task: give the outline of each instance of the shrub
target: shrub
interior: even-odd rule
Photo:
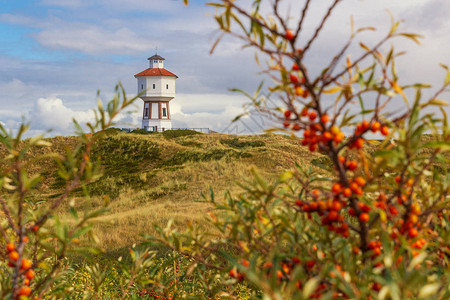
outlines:
[[[231,139],[221,139],[220,142],[225,145],[229,146],[233,148],[237,148],[238,149],[248,147],[261,147],[265,146],[265,143],[262,141],[239,141],[239,139],[238,138],[235,138]]]
[[[162,133],[165,138],[168,139],[173,139],[179,137],[188,136],[200,134],[202,133],[193,130],[183,129],[178,129],[176,130],[167,130]]]
[[[399,31],[399,23],[394,21],[389,32],[371,48],[360,42],[363,53],[354,59],[345,56],[347,50],[364,28],[352,30],[350,38],[320,72],[310,70],[306,58],[339,1],[333,1],[323,18],[318,20],[314,35],[308,38],[302,25],[312,1],[306,1],[296,26],[292,27],[293,20],[282,16],[280,1],[271,1],[272,14],[266,18],[259,12],[268,1],[253,1],[252,12],[232,0],[221,0],[210,4],[217,8],[216,20],[222,32],[240,38],[246,46],[256,48],[259,63],[264,55],[267,59],[263,72],[270,75],[274,82],[262,93],[262,84],[254,95],[244,93],[252,101],[251,108],[279,123],[274,130],[288,132],[312,152],[319,152],[327,157],[314,162],[322,167],[331,167],[332,176],[324,176],[301,164],[284,172],[276,182],[268,182],[253,169],[253,180],[241,183],[243,190],[239,195],[226,194],[224,200],[217,200],[212,192],[208,199],[214,207],[210,212],[210,218],[220,234],[198,232],[192,226],[186,232],[178,232],[168,225],[153,242],[166,245],[196,261],[192,268],[203,275],[209,297],[225,295],[232,297],[237,294],[237,282],[245,282],[255,287],[254,291],[262,291],[264,299],[332,299],[446,299],[450,298],[449,246],[450,230],[450,183],[448,169],[435,166],[449,166],[450,133],[446,111],[442,108],[448,104],[439,98],[450,86],[450,73],[447,67],[444,85],[427,99],[422,100],[422,90],[430,86],[423,84],[401,85],[394,61],[399,54],[392,48],[382,55],[382,46],[396,38],[406,38],[418,42],[419,35]],[[406,104],[393,116],[385,106],[395,98]],[[365,151],[370,134],[375,134],[381,140]],[[344,62],[344,69],[336,68]],[[439,107],[432,113],[430,107]],[[328,97],[335,95],[334,102]],[[236,145],[237,140],[228,143]]]

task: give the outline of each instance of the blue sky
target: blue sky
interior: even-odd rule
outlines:
[[[130,95],[136,94],[136,81],[133,75],[147,68],[147,57],[153,55],[157,46],[158,53],[166,59],[165,67],[179,76],[177,80],[177,95],[172,104],[174,126],[187,127],[209,127],[214,130],[221,131],[226,128],[233,117],[241,112],[241,107],[247,100],[241,96],[230,93],[228,88],[239,88],[252,92],[263,78],[257,74],[258,69],[254,61],[254,50],[242,50],[240,41],[227,37],[211,56],[209,50],[217,34],[217,27],[213,21],[214,9],[204,5],[205,1],[191,1],[187,8],[178,0],[0,0],[0,122],[13,129],[17,127],[23,117],[32,122],[31,135],[53,127],[53,134],[70,134],[72,128],[69,120],[73,117],[86,121],[93,117],[89,110],[96,105],[96,90],[100,89],[105,100],[110,97],[115,84],[120,80]],[[368,45],[388,29],[389,17],[384,10],[389,9],[395,18],[405,20],[401,28],[425,35],[422,47],[404,41],[395,45],[409,54],[399,61],[399,68],[406,81],[425,81],[436,85],[442,82],[442,75],[438,63],[449,64],[450,42],[448,37],[450,4],[448,0],[344,0],[327,27],[308,62],[313,70],[319,70],[324,58],[332,56],[335,45],[348,37],[350,15],[354,16],[356,24],[360,26],[376,26],[380,31],[364,38]],[[330,1],[324,0],[316,3],[312,10],[307,29],[311,31],[316,20]],[[131,117],[124,118],[129,124],[138,126],[140,112]],[[285,1],[286,12],[290,4],[294,7],[303,1]],[[240,0],[247,7],[252,1]],[[139,102],[137,112],[142,108]]]

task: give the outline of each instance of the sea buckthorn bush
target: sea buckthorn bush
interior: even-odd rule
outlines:
[[[392,47],[385,52],[386,44],[397,39],[409,39],[418,43],[420,36],[400,30],[399,22],[393,21],[390,29],[383,38],[371,46],[359,41],[363,53],[352,59],[346,53],[362,32],[373,28],[354,29],[353,21],[349,38],[329,61],[324,62],[323,70],[311,70],[306,59],[312,52],[312,48],[340,0],[335,0],[317,23],[312,35],[306,38],[304,22],[314,1],[304,1],[302,13],[294,17],[282,15],[281,1],[254,0],[250,11],[241,1],[223,0],[208,4],[217,7],[215,19],[223,35],[230,35],[241,40],[244,47],[254,48],[263,72],[273,80],[271,85],[261,85],[253,96],[244,92],[251,100],[250,107],[279,124],[271,131],[284,131],[313,152],[321,153],[330,166],[327,171],[299,164],[281,174],[278,181],[268,182],[253,169],[254,178],[240,184],[243,190],[239,195],[226,194],[224,199],[216,199],[213,193],[205,199],[211,202],[210,219],[219,233],[200,233],[191,227],[185,232],[178,232],[168,227],[160,230],[160,236],[149,241],[165,245],[193,259],[199,272],[214,272],[215,282],[205,276],[206,297],[237,297],[236,283],[246,282],[255,291],[250,297],[270,299],[448,299],[450,295],[449,259],[450,200],[449,191],[450,133],[446,111],[447,102],[442,99],[450,84],[449,68],[444,65],[444,84],[426,97],[422,95],[428,84],[402,84],[395,68],[395,60],[400,54]],[[260,13],[263,7],[272,9],[268,17]],[[394,113],[391,106],[394,100],[396,104]]]
[[[0,299],[47,299],[76,298],[77,293],[86,298],[101,298],[100,286],[106,280],[105,271],[94,264],[85,267],[89,274],[93,286],[78,284],[76,278],[83,271],[74,269],[68,257],[91,255],[101,253],[95,244],[95,237],[91,231],[93,219],[106,211],[109,199],[105,196],[105,206],[91,211],[79,212],[74,209],[74,202],[77,197],[76,190],[80,191],[87,200],[89,196],[86,186],[101,177],[101,171],[97,158],[91,155],[93,145],[106,129],[113,125],[115,117],[130,106],[138,97],[127,99],[123,87],[119,84],[113,99],[104,107],[99,99],[94,121],[86,124],[87,132],[74,120],[76,131],[79,139],[76,145],[67,148],[64,154],[52,151],[52,144],[41,136],[22,139],[30,125],[23,123],[16,133],[9,132],[0,124],[0,209]],[[120,293],[112,298],[124,298],[138,282],[146,276],[144,270],[152,270],[155,254],[146,250],[139,254],[130,249],[131,260],[120,278]],[[43,191],[42,185],[47,176],[53,178],[63,187],[63,191],[55,197],[39,197]],[[72,220],[59,220],[57,211],[64,205],[70,209]],[[38,169],[32,167],[38,164],[51,164],[52,174],[40,173]],[[46,148],[45,152],[36,150],[40,148]]]

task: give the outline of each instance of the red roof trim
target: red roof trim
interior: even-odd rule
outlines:
[[[147,76],[170,76],[179,78],[178,77],[178,76],[163,68],[149,68],[135,75],[134,76],[134,77]]]

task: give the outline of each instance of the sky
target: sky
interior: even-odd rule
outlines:
[[[97,105],[96,92],[100,90],[103,102],[111,98],[116,84],[120,81],[130,97],[136,95],[137,83],[133,75],[148,68],[147,58],[156,53],[165,58],[165,68],[179,76],[176,82],[176,98],[170,102],[174,127],[201,127],[224,133],[254,133],[269,125],[263,119],[251,118],[230,125],[232,119],[242,112],[242,106],[249,101],[244,96],[229,91],[230,88],[238,88],[252,93],[262,80],[271,80],[261,75],[255,62],[253,49],[242,49],[242,42],[231,37],[225,38],[211,56],[210,49],[219,33],[214,19],[215,9],[205,5],[205,1],[191,0],[189,6],[184,6],[181,0],[0,0],[0,122],[13,131],[25,120],[31,123],[30,136],[52,129],[48,136],[73,134],[72,117],[84,123],[93,119],[92,109]],[[333,15],[307,59],[310,70],[318,72],[348,37],[350,30],[350,15],[358,27],[371,26],[377,27],[377,31],[363,35],[364,42],[371,46],[388,30],[390,21],[389,10],[395,19],[402,20],[400,30],[424,35],[421,46],[407,40],[397,40],[394,44],[397,50],[408,51],[398,62],[399,72],[405,82],[426,82],[437,86],[442,84],[444,73],[438,63],[450,64],[450,17],[450,0],[344,0]],[[329,0],[313,1],[309,17],[305,23],[306,35],[312,32],[329,4]],[[133,114],[121,116],[122,127],[140,127],[142,101],[138,101]],[[283,0],[283,12],[291,14],[293,25],[304,0]],[[238,0],[244,7],[250,7],[251,0]],[[263,14],[268,15],[270,10],[263,8]]]

